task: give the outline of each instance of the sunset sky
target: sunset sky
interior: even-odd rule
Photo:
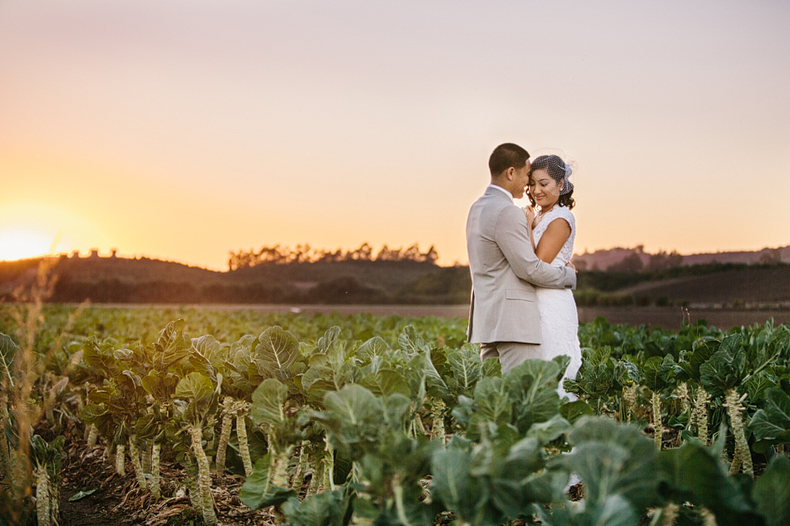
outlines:
[[[704,1],[344,1],[0,0],[0,260],[44,253],[118,249],[119,256],[151,256],[225,271],[229,252],[278,244],[333,249],[373,245],[437,247],[442,264],[466,263],[464,227],[468,208],[488,183],[487,158],[497,143],[516,142],[534,154],[560,150],[576,164],[576,252],[643,244],[648,252],[675,249],[682,253],[756,249],[790,245],[790,3],[784,0]]]

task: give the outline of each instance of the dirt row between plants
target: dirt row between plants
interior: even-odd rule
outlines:
[[[192,509],[189,497],[184,494],[183,472],[174,462],[163,460],[160,468],[162,498],[156,503],[149,492],[139,487],[130,461],[127,457],[125,477],[118,475],[110,461],[103,458],[105,448],[103,444],[89,449],[84,439],[72,432],[68,437],[66,449],[67,455],[62,471],[60,509],[61,513],[60,524],[64,526],[109,526],[121,524],[134,524],[154,526],[198,525],[203,523],[200,513]],[[242,504],[237,495],[243,483],[242,477],[227,474],[221,477],[212,472],[212,494],[219,523],[224,526],[271,526],[275,524],[273,516],[268,510],[254,511]],[[92,490],[91,494],[74,501],[68,501],[80,492],[87,493]]]

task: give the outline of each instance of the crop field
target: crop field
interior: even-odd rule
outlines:
[[[694,525],[790,525],[790,327],[772,322],[721,330],[701,322],[683,324],[678,331],[610,324],[601,318],[580,326],[584,360],[577,378],[564,384],[579,400],[561,399],[556,390],[568,360],[529,361],[502,375],[497,361],[481,362],[477,347],[465,343],[465,319],[399,315],[295,313],[179,308],[124,309],[45,305],[36,302],[0,306],[1,399],[0,468],[0,524],[79,525],[117,524],[182,525],[214,524],[367,525]]]
[[[583,323],[591,322],[600,317],[605,318],[613,324],[642,325],[677,330],[685,323],[705,322],[710,325],[728,329],[732,327],[760,323],[772,318],[778,323],[790,324],[790,309],[739,309],[705,308],[672,306],[660,307],[655,306],[639,307],[630,306],[618,307],[583,306],[578,308],[579,320]],[[388,316],[397,315],[412,318],[424,316],[446,318],[468,318],[469,305],[329,305],[237,304],[195,304],[187,307],[198,310],[221,311],[252,311],[262,313],[273,313],[336,314],[346,315],[361,314],[374,314],[380,316]],[[98,307],[125,309],[172,309],[173,305],[129,304],[105,304]]]

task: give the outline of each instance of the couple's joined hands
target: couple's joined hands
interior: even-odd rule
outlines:
[[[532,205],[528,205],[525,207],[525,211],[528,223],[530,229],[532,229],[534,220],[536,215],[536,212]]]

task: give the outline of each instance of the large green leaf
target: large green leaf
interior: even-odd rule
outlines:
[[[318,340],[311,354],[325,354],[332,349],[332,348],[338,341],[339,336],[341,332],[341,328],[338,326],[333,326],[325,331],[324,335]]]
[[[705,506],[714,513],[718,524],[722,526],[733,526],[755,524],[749,503],[744,497],[734,479],[728,476],[715,451],[692,441],[684,443],[680,448],[663,450],[657,458],[658,478],[664,482],[664,495],[678,504],[685,502]]]
[[[285,502],[290,498],[296,498],[296,491],[274,485],[271,481],[270,466],[270,455],[268,454],[256,460],[253,474],[247,478],[239,492],[239,499],[248,507],[254,509],[261,509],[272,505],[276,506]]]
[[[356,355],[365,362],[369,362],[373,356],[383,356],[390,348],[384,339],[379,336],[374,336],[359,346],[356,351]]]
[[[790,524],[790,458],[778,456],[772,460],[767,469],[754,484],[752,496],[758,510],[766,520],[766,526],[781,526]]]
[[[459,396],[459,405],[453,411],[453,416],[463,425],[467,425],[467,433],[470,434],[470,438],[474,438],[478,432],[478,427],[481,421],[493,422],[499,425],[505,425],[510,423],[513,415],[513,402],[502,378],[498,377],[480,379],[475,388],[473,401],[463,396]]]
[[[229,361],[235,364],[238,357],[243,356],[249,361],[257,341],[256,337],[249,334],[245,334],[239,338],[236,342],[231,343],[228,355]]]
[[[400,367],[399,371],[409,385],[411,393],[411,398],[420,403],[428,393],[427,389],[430,388],[434,396],[443,396],[446,392],[446,385],[438,373],[430,358],[430,352],[426,349],[419,353],[406,355],[407,361],[404,366]]]
[[[408,353],[413,354],[417,354],[429,350],[429,346],[419,334],[414,326],[408,324],[402,331],[398,338],[398,342],[401,348]]]
[[[561,436],[571,428],[570,423],[564,418],[557,413],[550,420],[532,425],[528,430],[526,434],[527,437],[534,437],[538,440],[540,444],[545,445]]]
[[[221,345],[212,335],[205,335],[198,338],[193,338],[192,343],[193,347],[204,356],[210,359],[217,353],[220,351]]]
[[[486,502],[488,495],[484,488],[478,488],[470,474],[471,453],[467,450],[448,447],[434,452],[431,461],[432,471],[431,491],[432,497],[439,500],[460,519],[469,523],[477,514],[478,508]]]
[[[673,355],[669,354],[663,357],[657,356],[650,357],[646,360],[642,368],[642,380],[645,385],[654,392],[658,393],[669,387],[673,386],[675,382],[674,378],[675,374],[675,363]]]
[[[527,360],[507,372],[502,378],[513,404],[513,419],[511,423],[524,433],[534,424],[551,419],[559,410],[560,400],[557,392],[558,378],[561,368],[557,361]]]
[[[405,395],[398,393],[393,393],[382,398],[382,422],[388,428],[392,430],[402,430],[405,425],[405,421],[411,408],[411,400]]]
[[[416,439],[409,438],[403,431],[391,429],[381,434],[377,446],[370,448],[367,452],[355,465],[357,477],[365,484],[360,489],[360,499],[355,502],[355,513],[358,503],[367,509],[363,511],[365,517],[375,518],[375,524],[410,524],[416,526],[431,526],[436,512],[430,513],[430,508],[421,502],[420,496],[423,490],[420,480],[429,477],[431,452],[438,446],[437,441],[431,442],[421,437]]]
[[[599,526],[635,526],[640,524],[638,515],[627,499],[621,495],[615,494],[606,498],[602,505],[585,512],[589,519],[588,524]]]
[[[112,378],[118,372],[119,368],[118,362],[113,351],[114,351],[115,340],[105,340],[101,342],[91,339],[85,346],[83,352],[83,359],[86,364],[100,372],[106,378]]]
[[[447,364],[453,377],[457,382],[459,394],[469,394],[473,389],[482,376],[482,361],[478,350],[469,343],[457,349],[447,351]]]
[[[299,342],[293,334],[284,330],[278,326],[267,328],[259,337],[257,342],[259,342],[255,348],[256,359],[273,375],[277,373],[284,374],[297,358],[299,353]]]
[[[502,372],[501,369],[501,365],[498,359],[494,358],[490,358],[492,359],[487,359],[482,362],[482,375],[484,378],[495,377],[500,377]]]
[[[603,397],[611,390],[614,383],[614,368],[611,359],[612,348],[605,346],[594,349],[586,348],[582,349],[583,360],[575,380],[568,382],[571,389],[575,392],[583,393],[592,399]]]
[[[192,400],[198,403],[205,401],[211,397],[214,391],[214,385],[209,378],[202,374],[197,372],[192,372],[178,382],[175,391],[175,397],[182,398],[188,400]]]
[[[690,350],[681,353],[681,360],[679,360],[678,365],[686,375],[682,379],[692,379],[699,382],[700,376],[699,367],[710,358],[717,349],[720,343],[714,336],[705,336],[694,341]]]
[[[581,417],[587,415],[594,415],[594,410],[588,403],[583,400],[575,400],[575,401],[562,404],[559,409],[559,414],[570,423],[573,424]]]
[[[254,391],[252,397],[252,406],[250,412],[251,419],[258,424],[269,425],[275,425],[285,420],[285,404],[288,394],[288,388],[279,381],[275,379],[266,379]]]
[[[423,366],[425,373],[426,383],[429,390],[429,394],[436,397],[440,397],[445,395],[447,391],[447,386],[431,359],[431,352],[429,348],[421,355]]]
[[[141,377],[133,371],[128,369],[121,371],[122,378],[120,376],[119,379],[126,378],[130,381],[131,385],[130,387],[132,390],[138,387],[142,387]]]
[[[788,395],[778,388],[768,389],[765,393],[765,403],[764,408],[756,411],[749,423],[748,426],[758,441],[768,441],[772,443],[790,443],[790,395]]]
[[[432,459],[432,493],[461,519],[472,524],[500,524],[508,518],[515,518],[532,512],[532,502],[547,504],[560,496],[567,477],[561,474],[545,472],[546,456],[540,441],[536,436],[521,438],[518,432],[509,427],[503,427],[492,433],[488,431],[471,451],[465,443],[454,441],[444,449],[434,452]]]
[[[638,514],[630,503],[620,495],[611,495],[599,506],[580,506],[576,503],[566,501],[556,502],[549,507],[536,504],[533,509],[543,526],[638,526],[640,523]]]
[[[105,404],[87,404],[80,414],[81,419],[87,424],[93,424],[102,436],[111,439],[114,433],[116,432],[121,415],[117,413],[113,414]]]
[[[725,337],[718,350],[712,355],[710,359],[700,366],[700,382],[705,386],[709,393],[715,397],[723,396],[727,390],[739,385],[745,377],[749,368],[747,356],[742,347],[744,338],[739,333]]]
[[[6,364],[12,364],[15,353],[19,351],[19,347],[11,338],[11,337],[3,333],[0,333],[0,355]]]
[[[344,345],[334,345],[324,354],[310,356],[310,366],[304,373],[301,380],[303,389],[314,403],[320,403],[325,393],[329,391],[338,391],[346,384],[355,382],[357,378],[362,372],[359,366],[358,359],[353,352]]]
[[[621,495],[631,503],[635,509],[642,510],[658,501],[656,479],[644,475],[655,472],[655,458],[656,452],[651,440],[644,436],[637,427],[618,424],[609,419],[601,417],[582,417],[574,426],[567,438],[574,446],[572,453],[553,458],[552,463],[563,466],[570,472],[575,473],[585,482],[585,498],[589,507],[602,507],[610,496]]]
[[[160,332],[157,340],[154,345],[156,350],[155,355],[158,359],[157,369],[165,370],[187,356],[192,346],[192,342],[188,335],[183,333],[186,326],[186,321],[182,319],[178,319],[168,323]]]
[[[108,413],[107,407],[103,404],[90,403],[85,405],[80,413],[80,418],[87,424],[92,424],[99,420],[100,418]]]
[[[359,381],[359,384],[369,389],[377,396],[386,396],[391,394],[398,393],[408,397],[411,394],[410,387],[401,374],[392,369],[382,369],[372,373],[368,374]]]
[[[324,403],[327,412],[333,421],[350,426],[362,426],[376,421],[382,414],[381,400],[364,387],[357,385],[347,385],[337,392],[330,392],[325,394]]]
[[[301,502],[295,497],[289,498],[282,506],[282,511],[288,520],[288,526],[346,526],[350,521],[353,511],[352,500],[347,489],[343,488],[332,491],[326,491],[307,497]]]
[[[771,374],[768,371],[764,370],[748,377],[742,384],[742,392],[745,391],[748,395],[748,400],[752,403],[758,403],[764,399],[767,391],[773,388],[777,388],[779,384],[778,380]]]
[[[534,437],[530,437],[521,440],[512,446],[504,457],[495,453],[495,460],[489,464],[487,476],[490,481],[490,493],[492,502],[505,516],[516,517],[529,512],[534,496],[542,494],[547,484],[547,479],[538,479],[539,472],[544,467],[546,462],[545,455],[538,439]]]
[[[172,395],[178,382],[178,377],[171,373],[167,372],[161,372],[157,370],[151,370],[148,374],[141,379],[141,384],[144,390],[158,400],[168,400]]]
[[[409,398],[396,393],[384,399],[377,397],[367,389],[358,385],[347,385],[337,392],[327,392],[324,397],[324,411],[314,413],[314,417],[325,426],[329,433],[330,440],[335,448],[341,450],[349,457],[354,460],[358,459],[364,452],[377,444],[381,437],[388,429],[400,429],[402,425],[402,418],[409,405]]]

